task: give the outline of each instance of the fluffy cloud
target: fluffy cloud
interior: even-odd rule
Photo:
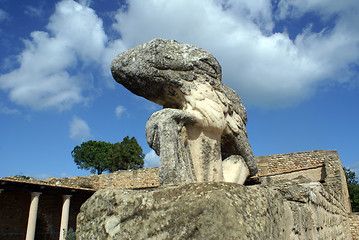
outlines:
[[[272,12],[274,8],[271,1],[220,1],[202,0],[194,1],[190,0],[176,1],[150,1],[131,0],[127,10],[120,9],[116,16],[116,22],[113,26],[122,36],[123,44],[128,48],[156,37],[163,37],[197,45],[206,49],[213,53],[220,62],[223,68],[223,82],[235,89],[244,99],[246,103],[273,108],[285,106],[301,101],[311,95],[322,83],[352,80],[353,76],[352,67],[358,64],[359,48],[358,29],[355,23],[359,22],[358,15],[358,7],[354,0],[342,2],[332,1],[280,1],[275,13]],[[334,14],[337,18],[332,29],[323,28],[321,32],[312,32],[309,25],[297,32],[295,38],[290,38],[287,32],[273,32],[274,27],[278,24],[285,24],[284,18],[299,21],[301,16],[308,12],[317,14],[323,22],[330,21]]]
[[[144,161],[145,162],[144,166],[145,168],[152,167],[158,167],[159,165],[159,156],[154,152],[156,151],[152,150],[150,152],[146,154]]]
[[[124,106],[120,105],[115,108],[115,113],[117,118],[120,118],[125,111],[126,109]]]
[[[69,108],[74,104],[82,102],[86,100],[82,92],[91,87],[91,83],[85,83],[85,77],[78,69],[85,72],[86,66],[93,62],[102,62],[102,53],[104,50],[107,37],[103,30],[102,21],[95,13],[92,9],[71,0],[64,0],[56,5],[56,11],[51,17],[47,28],[48,32],[36,31],[31,33],[31,40],[25,40],[26,49],[18,56],[20,67],[7,74],[0,76],[0,88],[8,91],[10,99],[17,104],[28,106],[35,109],[53,108],[64,109]]]
[[[70,138],[73,140],[82,142],[88,140],[91,136],[90,128],[89,128],[88,124],[84,120],[77,117],[73,117],[72,121],[70,123]]]

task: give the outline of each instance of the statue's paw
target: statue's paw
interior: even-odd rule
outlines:
[[[255,176],[258,171],[257,163],[255,158],[251,147],[248,141],[246,134],[246,132],[240,129],[239,130],[239,131],[235,133],[231,132],[227,132],[226,134],[222,136],[222,154],[224,153],[225,156],[238,155],[242,157],[248,168],[251,176]]]
[[[232,182],[240,184],[244,184],[245,181],[250,174],[250,172],[247,165],[242,156],[238,155],[234,155],[227,157],[222,163],[223,174],[223,178],[225,182]]]

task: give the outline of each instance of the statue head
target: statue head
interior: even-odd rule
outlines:
[[[183,99],[183,95],[188,95],[193,87],[192,81],[196,81],[207,82],[214,87],[221,85],[221,67],[217,60],[207,51],[191,45],[180,43],[174,40],[155,39],[151,41],[137,46],[125,52],[118,55],[113,61],[111,65],[112,74],[115,80],[124,86],[134,94],[141,96],[162,106],[174,108],[182,108]]]

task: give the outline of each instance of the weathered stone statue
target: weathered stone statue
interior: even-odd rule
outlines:
[[[133,93],[163,106],[164,109],[154,113],[149,119],[146,126],[146,134],[148,143],[160,157],[160,165],[159,172],[160,184],[174,184],[194,182],[215,181],[235,182],[243,184],[248,176],[256,174],[257,166],[248,140],[245,126],[247,121],[247,114],[239,96],[230,88],[221,83],[221,67],[217,60],[208,52],[200,48],[172,40],[154,39],[122,53],[113,60],[111,67],[112,74],[115,80]]]

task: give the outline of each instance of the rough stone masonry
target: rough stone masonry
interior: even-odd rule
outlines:
[[[120,54],[112,61],[111,69],[114,79],[133,93],[163,106],[164,109],[154,113],[149,119],[146,125],[146,134],[148,143],[160,157],[159,181],[161,185],[211,181],[218,182],[224,181],[243,184],[247,177],[257,173],[257,165],[250,145],[247,139],[247,134],[245,126],[247,121],[247,114],[240,98],[232,89],[221,83],[221,66],[212,54],[200,48],[172,40],[155,39]]]

